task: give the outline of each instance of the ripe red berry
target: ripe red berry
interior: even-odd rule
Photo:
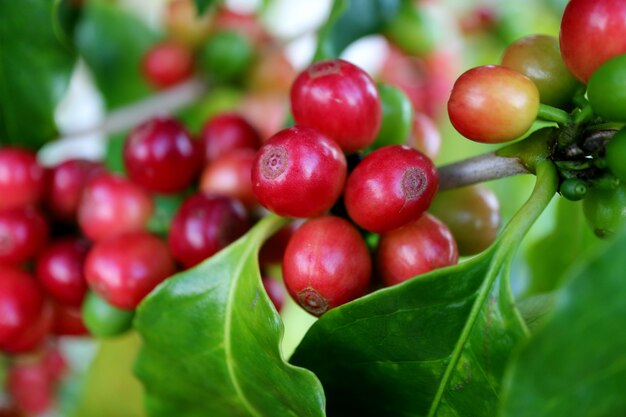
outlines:
[[[149,219],[154,209],[152,201],[147,191],[126,179],[111,173],[102,173],[90,180],[86,187],[78,209],[78,222],[84,235],[90,239],[96,241],[128,232],[144,230]]]
[[[149,292],[157,285],[175,272],[175,266],[166,244],[157,237],[146,232],[132,232],[113,237],[109,239],[96,243],[87,256],[85,263],[85,276],[91,289],[114,306],[123,309],[134,309]]]
[[[250,149],[257,150],[261,145],[261,138],[259,132],[241,115],[234,113],[221,113],[208,120],[204,125],[200,134],[200,140],[203,151],[204,159],[207,163],[213,161],[222,155],[236,149]]]
[[[44,188],[44,169],[37,162],[36,155],[32,152],[24,149],[9,147],[0,148],[0,210],[34,204],[40,200],[43,194]]]
[[[23,331],[13,338],[0,346],[0,349],[6,353],[13,355],[28,353],[33,352],[43,347],[48,338],[51,333],[53,321],[53,309],[51,303],[45,302],[39,314]]]
[[[346,159],[338,145],[326,136],[313,129],[301,126],[297,126],[280,131],[269,139],[259,151],[252,170],[252,182],[255,195],[263,206],[277,214],[290,217],[312,217],[323,213],[332,207],[339,197],[343,188],[347,171]]]
[[[164,88],[172,86],[181,82],[189,78],[193,72],[194,59],[191,49],[185,45],[171,41],[167,41],[154,45],[145,55],[141,63],[141,69],[144,76],[152,85],[158,88]]]
[[[45,219],[39,210],[31,206],[0,210],[0,263],[5,263],[18,264],[26,261],[35,256],[43,247],[48,237],[48,226]]]
[[[141,124],[131,131],[125,142],[123,154],[127,174],[132,181],[152,192],[165,193],[175,193],[184,190],[198,174],[201,168],[201,159],[199,146],[197,142],[193,140],[183,125],[175,119],[168,117],[156,117]]]
[[[278,230],[277,232],[264,242],[259,252],[259,262],[260,266],[265,266],[274,263],[279,263],[282,261],[287,245],[293,234],[300,224],[293,222],[288,225]]]
[[[104,171],[104,167],[101,163],[77,159],[72,159],[61,163],[53,168],[50,173],[48,187],[46,194],[46,200],[47,206],[56,218],[67,222],[71,222],[76,220],[78,208],[86,183],[97,174]]]
[[[382,106],[376,85],[370,76],[360,68],[346,61],[336,59],[316,62],[299,74],[292,86],[290,98],[293,116],[298,125],[314,128],[335,140],[344,151],[351,152],[366,148],[374,142],[380,128],[382,117]]]
[[[281,283],[275,279],[268,277],[263,277],[262,282],[263,286],[274,306],[277,311],[280,312],[284,304],[286,291]]]
[[[52,332],[54,335],[63,336],[81,336],[90,334],[83,321],[81,310],[82,309],[71,306],[55,303],[53,307],[54,311],[53,317]]]
[[[14,362],[9,368],[7,378],[7,391],[19,410],[28,415],[42,415],[53,407],[54,399],[54,385],[47,368],[43,362],[40,360],[38,361]]]
[[[412,130],[405,144],[416,149],[432,160],[435,160],[439,154],[442,143],[441,135],[435,123],[430,117],[425,114],[420,112],[415,112],[413,119]]]
[[[219,194],[235,198],[241,201],[247,208],[251,209],[259,205],[252,188],[251,175],[253,164],[256,157],[256,151],[251,149],[237,149],[222,155],[206,166],[201,176],[200,183],[200,190],[206,194]]]
[[[364,229],[377,233],[384,233],[402,226],[420,217],[428,208],[437,190],[438,184],[438,174],[432,162],[417,150],[404,146],[395,145],[381,148],[371,153],[360,162],[348,177],[344,195],[345,206],[351,219]]]
[[[235,199],[224,196],[214,195],[196,194],[185,200],[178,210],[172,222],[168,240],[170,250],[174,258],[187,268],[191,267],[211,256],[244,234],[249,228],[249,223],[245,209],[242,203]]]
[[[41,252],[36,263],[36,275],[43,289],[60,303],[71,306],[77,307],[81,305],[87,290],[87,284],[84,276],[83,265],[90,246],[86,240],[75,237],[71,237],[58,240],[51,243]]]
[[[571,0],[566,7],[561,21],[560,32],[560,48],[565,64],[571,73],[579,80],[586,83],[597,68],[608,59],[626,52],[626,4],[623,0]]]
[[[24,271],[14,267],[0,265],[0,312],[0,346],[4,345],[25,331],[37,318],[43,309],[44,299],[43,293],[36,284],[34,278]]]
[[[415,276],[446,266],[456,264],[458,260],[458,253],[456,243],[449,229],[440,221],[426,212],[421,218],[399,229],[381,235],[376,252],[377,268],[380,275],[385,284],[389,286],[397,284]]]
[[[320,316],[330,309],[343,304],[365,294],[369,285],[371,273],[371,265],[370,254],[364,241],[357,229],[344,219],[334,216],[324,216],[308,220],[295,232],[286,249],[282,267],[284,282],[292,298],[311,314]]]

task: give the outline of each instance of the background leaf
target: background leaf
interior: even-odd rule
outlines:
[[[194,0],[194,1],[198,15],[203,15],[215,2],[216,4],[216,0]]]
[[[442,269],[370,295],[329,312],[316,322],[292,357],[293,363],[313,370],[322,382],[326,393],[329,416],[426,416],[494,416],[498,408],[500,384],[510,353],[526,335],[526,329],[513,303],[507,277],[507,270],[513,251],[530,226],[547,205],[556,189],[555,171],[551,166],[542,170],[532,197],[503,233],[497,244],[478,256],[460,265]]]
[[[527,255],[528,264],[530,271],[530,280],[526,295],[533,295],[551,291],[557,288],[569,270],[569,267],[586,254],[599,240],[595,237],[586,223],[580,203],[572,202],[562,198],[557,201],[556,214],[556,221],[554,227],[547,235],[528,250]]]
[[[145,342],[135,368],[147,391],[147,407],[150,415],[167,417],[176,416],[324,416],[324,395],[319,381],[309,371],[297,368],[283,361],[279,348],[283,328],[279,317],[263,289],[258,270],[257,254],[260,244],[284,223],[278,217],[270,216],[261,221],[244,237],[196,267],[171,278],[150,295],[139,308],[135,323]]]
[[[84,13],[75,33],[77,46],[82,56],[92,71],[95,81],[109,108],[115,108],[135,101],[148,95],[152,90],[143,77],[140,71],[140,63],[143,56],[150,46],[157,42],[159,35],[148,27],[145,23],[113,3],[100,0],[86,2]]]
[[[626,330],[626,276],[626,233],[622,233],[618,239],[574,271],[571,277],[557,294],[554,312],[547,322],[531,339],[512,366],[503,397],[503,417],[550,417],[557,416],[580,417],[614,417],[626,415]]]
[[[324,26],[319,31],[318,46],[315,56],[315,60],[335,58],[350,44],[361,37],[379,32],[399,11],[401,2],[407,0],[335,0],[328,19]]]
[[[71,49],[61,43],[54,31],[56,15],[53,0],[25,0],[21,1],[0,1],[0,145],[17,144],[36,149],[55,137],[57,132],[53,116],[55,107],[66,91],[75,61],[75,54]]]

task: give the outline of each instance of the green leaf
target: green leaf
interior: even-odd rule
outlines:
[[[147,27],[145,23],[113,3],[100,0],[95,0],[86,3],[84,12],[81,21],[76,29],[76,43],[81,54],[92,71],[96,82],[109,108],[115,108],[135,101],[148,95],[152,90],[143,77],[140,70],[140,62],[145,53],[159,38],[157,34]]]
[[[401,3],[407,0],[334,0],[328,20],[320,29],[318,37],[318,45],[314,60],[337,58],[343,50],[353,42],[362,37],[380,32],[399,12]]]
[[[328,312],[312,326],[292,358],[293,363],[313,370],[322,382],[327,396],[328,416],[493,416],[497,410],[501,379],[510,353],[519,342],[525,339],[527,331],[514,305],[509,287],[507,272],[514,251],[522,237],[550,200],[556,189],[556,173],[551,163],[545,162],[538,167],[538,181],[531,198],[509,224],[496,244],[487,251],[463,264],[435,271],[391,288],[385,289]]]
[[[175,276],[168,280],[149,296],[138,309],[135,325],[143,337],[144,344],[136,365],[136,372],[146,387],[148,412],[152,417],[192,416],[324,416],[324,395],[319,381],[309,371],[291,366],[283,360],[279,348],[284,326],[262,287],[257,259],[258,250],[263,241],[279,228],[285,221],[275,216],[270,216],[262,220],[245,236],[198,266]]]
[[[571,202],[562,198],[557,201],[556,220],[553,230],[530,248],[527,254],[527,258],[530,271],[530,282],[526,295],[532,295],[552,291],[558,287],[572,264],[583,256],[592,247],[600,241],[593,234],[587,225],[583,213],[581,203]]]
[[[550,417],[557,416],[580,417],[626,416],[626,331],[626,276],[626,233],[622,233],[620,237],[570,273],[570,278],[557,294],[554,311],[545,326],[535,333],[513,364],[508,377],[503,396],[503,417]]]
[[[61,43],[55,34],[55,8],[53,0],[25,0],[21,1],[0,1],[0,145],[19,145],[36,149],[55,137],[57,132],[53,116],[56,106],[66,91],[75,61],[75,53]]]
[[[194,0],[194,1],[198,15],[202,15],[212,6],[216,3],[216,0]]]

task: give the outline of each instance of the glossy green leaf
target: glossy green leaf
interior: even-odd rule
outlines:
[[[54,30],[56,19],[54,0],[25,0],[21,1],[0,1],[0,145],[16,144],[36,149],[57,135],[56,127],[53,116],[55,107],[66,91],[75,61],[75,53],[60,41]]]
[[[140,65],[141,60],[146,51],[158,40],[158,35],[148,28],[146,24],[117,5],[113,3],[100,0],[86,2],[84,14],[76,30],[76,43],[82,56],[92,71],[95,80],[109,108],[115,108],[135,101],[148,95],[152,90],[141,74]]]
[[[148,412],[152,417],[237,416],[303,416],[312,417],[324,415],[324,397],[321,385],[311,372],[290,365],[283,360],[279,348],[283,330],[282,323],[262,287],[257,260],[258,250],[263,241],[282,225],[283,220],[271,215],[258,223],[250,232],[230,246],[194,268],[172,277],[149,296],[138,309],[135,325],[143,338],[144,344],[136,365],[136,372],[146,387]]]
[[[356,40],[367,35],[377,33],[395,17],[399,11],[401,3],[408,0],[334,0],[328,20],[319,32],[318,43],[315,60],[335,58],[349,45]]]
[[[480,255],[462,264],[432,272],[392,288],[385,289],[326,313],[310,330],[292,358],[293,363],[313,370],[322,382],[326,393],[328,416],[494,416],[498,406],[498,394],[504,369],[511,352],[526,336],[527,331],[514,305],[509,288],[507,272],[514,251],[522,237],[550,200],[556,189],[556,175],[551,163],[540,164],[539,177],[532,197],[509,224],[496,245]]]
[[[557,203],[555,224],[553,229],[542,239],[537,242],[528,250],[527,259],[530,272],[530,283],[525,295],[532,295],[552,291],[557,288],[573,263],[585,255],[590,248],[597,244],[598,240],[591,231],[585,220],[581,204],[560,198]]]
[[[550,417],[557,416],[580,417],[614,417],[626,415],[626,333],[626,256],[626,233],[622,233],[620,237],[575,269],[557,295],[553,313],[546,324],[535,333],[512,366],[503,396],[503,417]]]

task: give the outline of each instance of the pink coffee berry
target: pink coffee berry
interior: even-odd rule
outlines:
[[[370,255],[366,245],[358,230],[346,220],[335,216],[323,216],[309,220],[296,230],[286,249],[282,266],[284,282],[291,297],[310,313],[316,316],[320,316],[330,309],[341,305],[365,294],[369,285],[371,273],[371,264]]]
[[[384,233],[400,227],[420,217],[428,208],[438,188],[438,173],[431,160],[417,150],[402,145],[392,145],[377,149],[366,157],[357,165],[348,178],[344,195],[345,206],[350,217],[353,221],[366,230],[377,233]]]
[[[33,206],[24,206],[8,209],[0,210],[0,263],[11,264],[19,264],[33,258],[44,246],[48,238],[49,229],[46,220],[40,210]]]
[[[40,201],[42,197],[44,189],[45,171],[37,162],[35,153],[28,150],[14,147],[5,147],[0,149],[0,210],[34,204]]]
[[[156,117],[146,122],[141,124],[131,131],[126,140],[124,147],[124,163],[127,174],[132,181],[150,191],[161,193],[174,193],[182,191],[190,185],[201,169],[201,159],[199,143],[193,140],[183,125],[175,119],[168,117]]]
[[[343,189],[347,171],[346,159],[338,145],[326,136],[314,129],[301,126],[297,126],[279,131],[267,141],[258,152],[252,171],[252,186],[258,201],[266,208],[277,214],[288,217],[312,217],[323,213],[332,207],[339,197]]]
[[[155,236],[149,233],[140,231],[119,235],[103,241],[96,243],[87,256],[85,263],[85,275],[90,288],[109,303],[118,308],[131,310],[135,308],[148,293],[157,285],[175,272],[175,264],[166,244]]]
[[[87,182],[92,178],[99,173],[104,172],[104,168],[101,163],[86,160],[76,159],[72,159],[63,162],[52,168],[49,176],[48,185],[45,198],[47,206],[55,218],[67,222],[75,222],[80,201]]]
[[[456,243],[452,234],[445,224],[432,215],[426,213],[417,220],[408,224],[403,227],[381,235],[376,252],[377,269],[384,283],[389,286],[397,284],[415,276],[443,267],[456,264],[458,260],[458,252]]]
[[[258,150],[262,142],[260,134],[244,117],[236,113],[221,113],[206,121],[200,134],[201,147],[205,162],[210,162],[216,159],[220,156],[236,149],[249,149]]]
[[[314,63],[299,74],[292,86],[290,98],[292,111],[296,124],[317,129],[337,142],[344,151],[351,152],[366,148],[372,144],[378,133],[382,119],[382,106],[376,85],[370,76],[359,67],[344,60],[335,59]]]

